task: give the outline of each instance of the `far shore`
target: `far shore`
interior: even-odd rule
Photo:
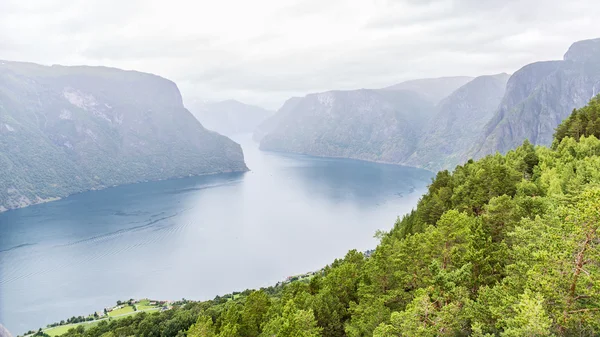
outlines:
[[[185,176],[180,176],[160,179],[146,180],[129,183],[126,183],[109,186],[99,186],[69,194],[63,197],[51,197],[44,199],[38,198],[38,200],[12,208],[6,208],[0,204],[0,213],[16,210],[24,208],[31,206],[43,204],[61,200],[68,197],[83,193],[103,190],[116,187],[138,184],[143,183],[171,180],[181,179],[193,177],[198,177],[216,175],[220,174],[235,173],[243,173],[251,171],[250,169],[235,171],[237,170],[231,170],[218,172],[214,172],[202,174],[192,174]]]

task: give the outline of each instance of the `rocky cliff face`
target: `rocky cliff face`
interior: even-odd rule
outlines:
[[[266,150],[301,153],[319,156],[340,157],[392,163],[399,163],[406,159],[415,149],[420,134],[434,110],[433,103],[413,92],[401,90],[364,90],[334,91],[309,95],[301,99],[289,100],[271,121],[271,129],[261,140],[261,149]]]
[[[478,130],[482,130],[493,115],[503,97],[508,79],[511,75],[504,74],[480,76],[465,84],[439,103],[437,107],[437,113],[431,120],[420,140],[416,150],[403,164],[426,168],[436,171],[440,169],[451,169],[465,160],[465,150],[470,148],[479,136]]]
[[[229,136],[253,132],[259,124],[260,124],[273,114],[273,112],[256,106],[245,104],[235,100],[227,100],[227,101],[208,103],[196,103],[188,106],[191,111],[202,124],[206,128],[217,132],[221,134]]]
[[[135,182],[213,173],[246,170],[240,146],[227,138],[207,130],[184,108],[179,90],[173,82],[151,74],[100,67],[80,67],[46,66],[24,63],[0,61],[0,175],[0,210],[21,207],[82,191]]]
[[[477,158],[497,151],[503,153],[519,145],[526,139],[535,144],[548,145],[552,142],[552,138],[555,129],[563,119],[569,116],[573,109],[586,105],[591,98],[600,92],[600,39],[575,42],[565,55],[564,60],[560,61],[539,62],[528,65],[518,71],[509,79],[506,92],[495,115],[488,124],[476,145],[469,151],[469,155]]]

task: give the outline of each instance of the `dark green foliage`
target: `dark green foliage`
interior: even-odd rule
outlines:
[[[570,137],[579,141],[580,137],[593,135],[597,138],[600,138],[600,94],[590,101],[588,105],[580,109],[574,109],[572,114],[557,127],[554,137],[553,148],[556,148],[565,137]]]

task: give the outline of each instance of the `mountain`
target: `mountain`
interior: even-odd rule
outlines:
[[[240,146],[227,138],[205,129],[183,105],[181,95],[175,83],[155,75],[102,67],[86,67],[45,66],[27,63],[0,61],[0,173],[0,211],[24,206],[66,196],[73,193],[122,184],[194,175],[247,170]]]
[[[301,153],[318,156],[340,157],[391,163],[400,163],[414,152],[420,134],[434,110],[434,105],[430,101],[411,91],[399,90],[374,90],[363,89],[348,91],[333,91],[308,95],[304,98],[289,100],[268,123],[272,123],[270,130],[260,141],[260,148],[264,150]]]
[[[478,130],[483,130],[486,124],[492,117],[503,97],[508,79],[510,75],[504,73],[496,75],[481,76],[474,79],[462,86],[440,102],[437,107],[437,113],[431,121],[418,145],[416,150],[404,164],[431,169],[451,169],[467,159],[464,155],[465,149],[469,149],[479,136]]]
[[[388,88],[373,90],[334,91],[309,95],[303,98],[296,97],[288,100],[276,114],[264,122],[255,130],[254,139],[261,142],[261,149],[266,150],[301,153],[320,156],[341,157],[415,166],[430,169],[446,168],[460,163],[463,158],[464,148],[468,149],[491,117],[503,95],[509,74],[476,77],[453,77],[407,81]]]
[[[600,92],[600,39],[594,39],[576,42],[569,48],[562,61],[549,61],[530,64],[517,71],[508,81],[506,92],[495,115],[487,125],[483,133],[469,154],[475,157],[480,157],[497,151],[503,153],[519,145],[526,139],[534,144],[548,145],[552,142],[552,138],[555,129],[563,119],[570,115],[573,109],[582,107],[594,96]]]
[[[265,120],[256,127],[253,131],[253,139],[258,142],[259,142],[268,134],[272,132],[277,129],[278,125],[283,121],[291,117],[297,104],[302,101],[302,97],[292,97],[286,101],[280,109],[273,115],[269,118]]]
[[[273,114],[273,112],[259,107],[245,104],[235,100],[228,100],[224,101],[211,103],[194,103],[189,106],[190,110],[196,117],[206,128],[228,136],[233,135],[253,132],[257,126]]]
[[[423,97],[435,103],[437,103],[449,95],[455,90],[473,80],[473,77],[461,76],[457,76],[453,77],[448,77],[434,78],[410,80],[385,88],[385,90],[409,90],[418,93]]]
[[[11,333],[1,324],[0,325],[0,337],[12,337]]]

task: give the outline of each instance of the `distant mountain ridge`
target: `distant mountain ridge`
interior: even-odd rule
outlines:
[[[515,73],[508,82],[506,92],[495,115],[487,125],[476,145],[469,151],[469,155],[478,158],[494,152],[505,153],[509,150],[519,145],[526,139],[536,145],[550,145],[555,128],[571,113],[573,109],[585,106],[589,100],[600,92],[600,38],[575,42],[566,53],[563,61],[552,61],[538,62],[527,65]]]
[[[175,83],[155,75],[103,67],[86,67],[44,66],[28,63],[0,61],[0,173],[0,211],[21,207],[66,196],[73,193],[122,184],[194,175],[247,170],[240,146],[227,138],[205,129],[184,107],[180,93]]]
[[[412,80],[382,89],[367,89],[310,94],[302,98],[293,98],[287,101],[277,113],[262,124],[255,131],[255,140],[260,141],[260,147],[264,150],[301,153],[319,156],[340,157],[396,164],[404,164],[428,168],[436,168],[439,164],[439,151],[433,147],[443,147],[443,144],[436,144],[436,133],[432,133],[428,144],[422,145],[424,136],[432,131],[430,124],[442,121],[444,116],[436,117],[440,112],[440,106],[444,104],[440,96],[447,93],[458,92],[470,83],[474,83],[469,91],[476,92],[486,87],[484,79],[475,79],[465,76],[432,79]],[[493,85],[495,102],[502,98],[503,84],[508,75],[498,75],[500,79]],[[426,152],[436,156],[431,164],[427,158],[414,157],[414,153]],[[487,118],[481,123],[481,117],[476,116],[471,119],[480,124],[485,124]],[[484,98],[472,104],[466,104],[464,108],[479,104],[479,101],[488,101]],[[459,116],[468,114],[457,112],[455,108],[452,112]],[[444,105],[449,107],[455,101],[450,101]],[[421,152],[421,146],[430,147]],[[484,117],[493,114],[493,109]],[[452,141],[456,141],[456,136],[452,136]]]
[[[260,140],[260,148],[264,150],[299,153],[320,156],[349,158],[389,163],[397,163],[400,158],[405,158],[413,152],[417,143],[419,133],[424,127],[434,111],[434,103],[412,92],[403,90],[378,90],[362,89],[349,91],[333,91],[308,95],[301,99],[290,101],[273,117],[276,126]]]
[[[474,79],[474,77],[464,76],[455,76],[453,77],[448,77],[432,78],[409,80],[384,88],[386,90],[406,90],[418,93],[423,97],[435,103],[437,103],[449,95],[458,88],[468,83]]]
[[[215,131],[221,134],[229,136],[253,132],[258,125],[275,113],[257,106],[250,105],[234,100],[226,100],[226,101],[206,103],[200,102],[191,103],[189,107],[191,111],[196,117],[207,129]]]
[[[478,138],[480,134],[472,130],[482,130],[493,115],[504,94],[506,85],[510,75],[503,73],[502,74],[481,76],[474,79],[462,86],[440,102],[437,107],[437,113],[430,122],[419,143],[416,151],[402,164],[436,170],[442,168],[452,168],[469,159],[465,157],[465,149],[469,149]]]
[[[261,149],[378,161],[426,168],[431,170],[450,169],[471,158],[477,159],[496,152],[504,153],[529,139],[533,144],[550,145],[556,126],[575,109],[585,105],[600,92],[600,38],[576,42],[569,48],[562,61],[537,62],[525,66],[511,76],[504,74],[482,76],[475,78],[463,76],[408,81],[372,92],[387,91],[398,95],[398,99],[379,104],[375,101],[358,103],[359,91],[348,91],[345,98],[356,96],[350,103],[341,97],[328,107],[308,97],[291,99],[273,116],[255,130],[255,140],[261,140]],[[430,103],[429,107],[422,106],[415,108],[402,100],[409,99]],[[402,111],[402,119],[397,119],[383,111]],[[360,105],[369,105],[368,111],[357,112]],[[389,137],[389,142],[379,139],[382,133]],[[308,124],[302,119],[310,115]],[[423,123],[423,115],[428,121]],[[332,114],[339,118],[331,118]]]

